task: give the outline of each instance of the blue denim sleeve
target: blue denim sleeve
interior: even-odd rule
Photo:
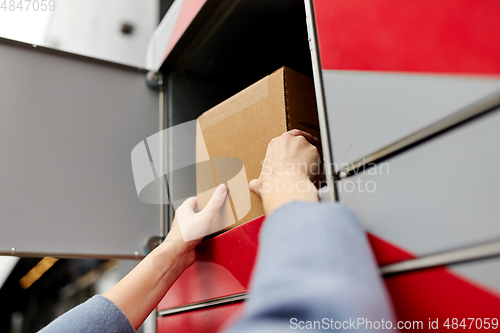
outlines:
[[[268,217],[261,230],[259,253],[250,288],[250,296],[244,307],[242,317],[229,328],[226,332],[288,332],[303,328],[309,331],[329,329],[352,330],[365,332],[371,330],[368,321],[390,321],[395,325],[391,303],[390,302],[365,234],[356,216],[343,204],[295,202],[283,206]],[[380,333],[383,329],[372,329]],[[363,321],[367,324],[357,325]],[[391,332],[397,331],[392,327]]]
[[[95,296],[83,303],[77,306],[59,317],[38,333],[58,333],[62,332],[83,333],[134,333],[135,331],[128,319],[118,307],[110,300],[102,296]]]

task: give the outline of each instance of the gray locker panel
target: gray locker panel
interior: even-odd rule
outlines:
[[[403,137],[428,125],[480,99],[500,90],[500,80],[496,79],[455,77],[455,76],[363,72],[322,70],[333,158],[337,172],[346,163],[352,163]]]
[[[470,281],[476,282],[482,285],[495,291],[500,295],[500,258],[497,257],[493,258],[485,259],[459,264],[447,266],[453,271],[464,277]]]
[[[491,113],[391,159],[373,168],[365,170],[338,183],[340,201],[351,207],[358,215],[366,229],[378,236],[418,255],[425,255],[500,239],[499,207],[498,202],[500,195],[500,174],[496,170],[496,166],[500,164],[498,145],[500,141],[500,111],[496,110]]]
[[[0,40],[0,252],[9,252],[14,248],[16,252],[58,253],[90,256],[94,255],[131,256],[144,254],[144,245],[149,237],[159,233],[158,207],[140,202],[137,196],[131,166],[131,152],[135,145],[158,131],[158,93],[146,88],[144,72],[134,69],[48,50],[35,49],[29,45]]]

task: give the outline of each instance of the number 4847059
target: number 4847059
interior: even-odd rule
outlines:
[[[460,321],[459,319],[455,318],[447,318],[443,326],[449,329],[497,329],[499,324],[498,319],[496,318],[465,318]]]
[[[55,8],[55,0],[16,0],[18,1],[12,0],[4,0],[0,6],[0,10],[7,11],[48,11],[46,10],[53,11]]]

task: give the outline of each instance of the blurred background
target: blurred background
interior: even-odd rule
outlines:
[[[174,0],[56,0],[46,10],[8,10],[8,1],[5,8],[0,8],[0,37],[55,49],[141,68],[144,68],[147,45],[154,30]],[[129,272],[140,261],[128,260],[64,259],[44,258],[21,258],[0,256],[0,333],[25,333],[36,332],[58,316],[96,294],[102,294]],[[151,316],[138,331],[143,333],[154,332],[155,320]],[[27,5],[29,1],[24,1],[23,6]]]
[[[60,315],[96,294],[102,294],[115,284],[133,268],[137,265],[139,261],[129,260],[98,260],[39,258],[0,257],[0,332],[20,333],[25,332],[36,332]],[[151,332],[147,325],[154,324],[154,320],[147,322],[138,332]]]
[[[0,37],[2,37],[97,58],[142,68],[144,67],[146,48],[152,33],[174,0],[52,0],[46,10],[30,8],[26,11],[26,5],[30,2],[25,0],[23,4],[24,10],[8,10],[8,1],[5,8],[0,8]],[[17,5],[19,1],[12,1]]]

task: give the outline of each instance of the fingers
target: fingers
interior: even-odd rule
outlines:
[[[294,136],[303,136],[308,142],[312,144],[316,144],[318,142],[318,138],[317,138],[310,134],[306,132],[302,131],[298,129],[293,129],[287,132]]]
[[[197,203],[197,198],[195,197],[191,197],[187,199],[186,199],[181,206],[183,206],[190,209],[192,211],[194,211],[196,207]]]
[[[195,214],[195,209],[197,205],[197,198],[195,197],[191,197],[187,199],[176,209],[175,214],[175,218],[179,220],[179,219],[184,220],[184,219],[188,219]]]
[[[227,192],[224,184],[220,184],[216,189],[214,193],[204,209],[199,213],[201,213],[211,220],[222,206],[224,204],[227,194]]]
[[[250,181],[249,186],[250,191],[258,195],[258,196],[262,196],[260,194],[260,189],[262,186],[262,181],[259,179],[252,179],[254,180]]]

